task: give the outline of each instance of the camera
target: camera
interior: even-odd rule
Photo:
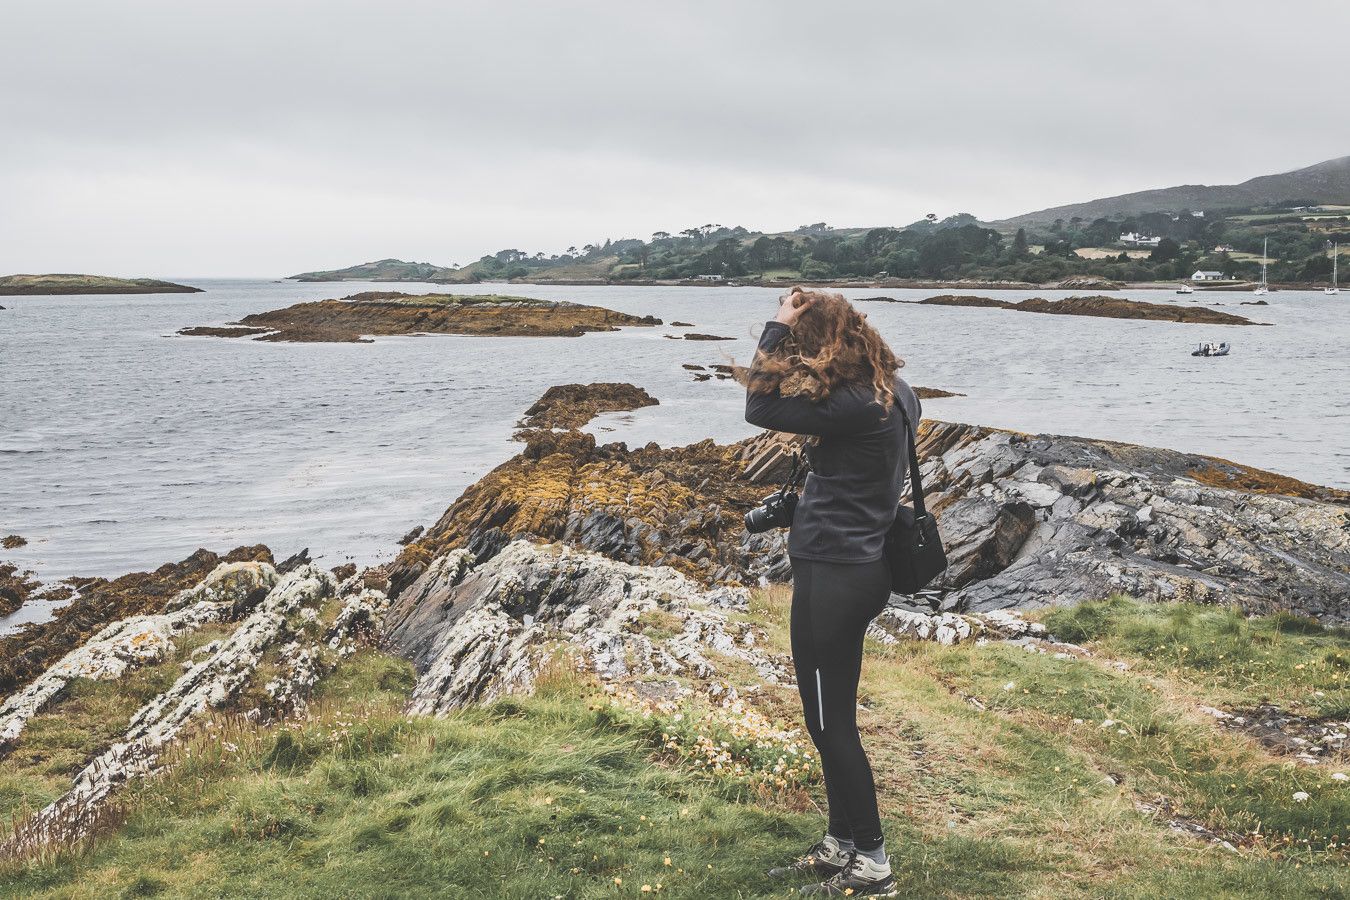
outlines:
[[[746,530],[751,533],[761,533],[774,528],[790,527],[798,501],[798,494],[785,487],[764,498],[761,505],[745,513],[744,522]]]

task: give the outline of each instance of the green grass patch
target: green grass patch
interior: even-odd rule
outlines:
[[[762,872],[818,837],[824,794],[810,767],[776,783],[783,741],[801,714],[792,687],[763,685],[741,695],[762,720],[685,701],[651,712],[616,702],[564,664],[544,677],[534,698],[509,698],[439,720],[401,714],[414,678],[406,663],[366,649],[347,659],[324,681],[304,718],[262,726],[223,716],[205,725],[170,755],[167,773],[126,789],[127,822],[83,852],[37,862],[0,864],[0,896],[325,897],[782,897],[795,886],[767,882]],[[868,648],[859,716],[879,787],[887,836],[902,897],[1343,897],[1350,888],[1342,846],[1350,792],[1317,770],[1275,763],[1241,734],[1222,731],[1175,697],[1206,685],[1186,665],[1118,671],[1095,660],[1059,659],[1000,644],[954,647],[910,642]],[[1254,837],[1237,854],[1177,833],[1134,807],[1162,795],[1175,802],[1175,815]],[[1164,614],[1117,601],[1087,608],[1073,621],[1104,643],[1131,617]],[[749,609],[777,650],[786,649],[787,592],[757,592]],[[1277,630],[1290,645],[1322,647],[1329,634],[1285,621]],[[1210,628],[1201,608],[1185,629]],[[1298,788],[1311,794],[1303,805],[1289,799]],[[1252,622],[1259,634],[1277,623]]]
[[[1236,610],[1187,604],[1149,604],[1118,597],[1055,610],[1044,617],[1045,626],[1060,639],[1078,643],[1090,643],[1103,654],[1131,657],[1151,673],[1169,676],[1200,687],[1218,705],[1241,708],[1269,702],[1311,717],[1350,718],[1350,633],[1285,613],[1249,619]]]
[[[178,639],[176,651],[157,664],[132,670],[113,682],[74,678],[46,707],[30,719],[15,749],[0,759],[0,836],[8,832],[11,819],[45,806],[68,789],[72,779],[89,760],[125,734],[131,716],[147,702],[170,687],[182,673],[181,665],[194,649],[229,632],[227,626],[211,625]]]

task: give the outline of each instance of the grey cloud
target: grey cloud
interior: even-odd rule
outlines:
[[[278,273],[386,254],[465,262],[505,245],[554,250],[575,242],[714,221],[774,229],[822,219],[841,224],[905,223],[930,211],[997,217],[1063,202],[1178,182],[1237,180],[1349,153],[1335,124],[1340,95],[1336,56],[1318,50],[1318,35],[1345,34],[1350,8],[1340,2],[1230,3],[909,2],[479,3],[384,2],[67,2],[12,4],[4,15],[6,52],[0,55],[0,190],[9,200],[0,221],[0,270],[73,269],[187,274]]]

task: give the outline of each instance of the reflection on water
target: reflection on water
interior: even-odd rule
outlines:
[[[282,556],[306,546],[326,564],[388,560],[409,527],[432,521],[462,489],[517,450],[508,438],[523,410],[551,384],[629,380],[659,398],[660,406],[601,417],[592,427],[603,439],[671,444],[746,436],[739,388],[727,381],[695,382],[682,365],[747,361],[778,291],[754,288],[473,286],[462,289],[574,300],[696,324],[698,330],[737,338],[717,344],[668,340],[683,329],[639,328],[575,338],[397,337],[360,345],[282,344],[173,336],[184,325],[219,323],[303,300],[351,294],[370,286],[198,280],[204,294],[100,297],[5,298],[0,332],[0,533],[22,533],[31,544],[5,556],[45,576],[113,575],[183,558],[200,545],[217,550],[264,541]],[[1350,371],[1344,298],[1299,292],[1272,293],[1268,307],[1239,307],[1246,294],[1199,293],[1189,298],[1156,291],[1120,294],[1158,302],[1203,302],[1277,324],[1272,328],[1219,327],[1041,315],[997,310],[867,303],[868,315],[909,363],[904,374],[912,383],[963,392],[967,397],[926,402],[927,415],[1033,431],[1082,434],[1220,455],[1326,484],[1350,487]],[[1207,359],[1188,355],[1198,340],[1232,341],[1232,356]],[[847,294],[917,299],[936,292],[866,289]],[[1071,292],[999,292],[1006,299]]]

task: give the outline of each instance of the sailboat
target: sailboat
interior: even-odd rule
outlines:
[[[1337,276],[1338,272],[1338,261],[1339,253],[1338,244],[1333,244],[1333,268],[1332,283],[1330,287],[1324,289],[1324,293],[1330,295],[1334,295],[1339,293]]]
[[[1258,295],[1264,295],[1268,294],[1267,273],[1268,245],[1268,238],[1263,239],[1263,249],[1261,271],[1261,279],[1259,285],[1253,292]]]

